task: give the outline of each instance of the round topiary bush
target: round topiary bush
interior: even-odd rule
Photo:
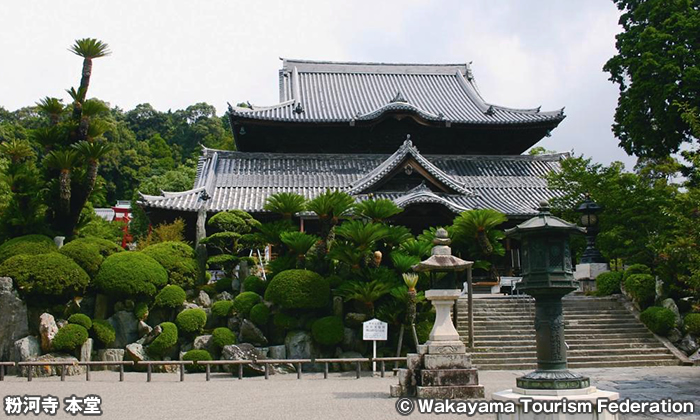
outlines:
[[[233,303],[233,310],[243,317],[247,317],[253,307],[254,306],[262,301],[261,296],[254,292],[247,291],[240,294],[235,297]]]
[[[656,295],[656,284],[654,277],[649,274],[630,274],[624,281],[625,290],[629,293],[633,300],[643,307],[653,303]]]
[[[221,293],[225,291],[227,292],[231,292],[232,290],[232,279],[227,277],[223,277],[215,282],[214,284],[214,288],[216,292]]]
[[[312,325],[311,331],[314,339],[317,343],[324,345],[334,345],[343,341],[344,335],[344,328],[342,318],[335,316],[329,316],[316,320]]]
[[[265,294],[265,300],[272,302],[288,309],[312,309],[324,307],[328,305],[330,294],[330,288],[327,280],[313,271],[297,269],[293,269],[284,271],[276,275],[270,282]]]
[[[186,309],[178,314],[176,318],[176,322],[178,329],[184,333],[192,334],[201,332],[205,325],[206,324],[207,316],[205,311],[198,308],[194,308],[190,309]]]
[[[186,365],[185,367],[186,371],[190,373],[197,372],[204,372],[206,369],[204,365],[198,365],[196,362],[199,361],[208,361],[213,359],[209,352],[205,350],[200,350],[194,349],[190,350],[183,355],[182,360],[187,361],[194,361],[195,363],[192,365]]]
[[[605,272],[598,275],[595,280],[596,284],[596,288],[599,296],[607,296],[620,293],[621,282],[623,277],[623,273],[618,271],[613,271],[611,272]]]
[[[6,260],[0,267],[0,276],[12,277],[18,290],[24,294],[31,295],[62,296],[66,297],[70,296],[81,295],[89,283],[90,279],[86,272],[71,259],[56,252],[37,255],[17,255]]]
[[[167,353],[178,341],[178,329],[176,325],[170,322],[164,322],[160,324],[162,331],[153,341],[150,345],[147,346],[146,350],[149,355],[156,357],[160,357]]]
[[[298,326],[299,322],[297,318],[288,314],[282,312],[274,313],[273,320],[273,324],[277,327],[283,330],[290,330],[295,328]]]
[[[16,255],[35,255],[44,254],[57,251],[57,247],[52,239],[43,235],[25,235],[8,240],[0,245],[0,263]]]
[[[92,329],[93,337],[106,346],[115,341],[116,337],[116,333],[114,328],[108,321],[104,320],[93,320],[92,325]]]
[[[633,264],[628,267],[624,272],[623,278],[623,282],[626,281],[629,276],[637,274],[651,274],[651,269],[647,266],[643,264]]]
[[[235,333],[228,328],[224,327],[220,327],[213,330],[212,335],[212,342],[215,347],[221,349],[228,345],[237,344],[237,337]]]
[[[75,324],[68,324],[58,330],[51,344],[54,351],[72,351],[81,346],[88,338],[88,332],[86,328],[81,325]]]
[[[135,304],[134,310],[134,314],[138,320],[146,320],[149,314],[149,310],[148,303],[143,301],[140,301]]]
[[[258,326],[265,326],[267,323],[269,318],[270,312],[269,308],[263,303],[258,303],[252,307],[249,314],[249,318],[252,322]]]
[[[60,253],[72,259],[87,272],[90,277],[94,278],[105,258],[115,253],[122,251],[122,248],[110,241],[104,239],[91,237],[76,239],[68,243],[59,250]]]
[[[243,284],[244,290],[256,293],[262,296],[265,292],[266,286],[267,288],[267,283],[260,278],[256,276],[251,275],[244,279]]]
[[[155,301],[155,305],[160,307],[169,308],[177,308],[181,306],[184,302],[186,298],[186,293],[180,286],[174,285],[166,285],[156,296]]]
[[[657,306],[648,308],[640,314],[640,320],[653,332],[662,336],[666,336],[671,329],[675,327],[675,314],[669,309],[662,307],[655,307]]]
[[[68,318],[68,322],[71,324],[75,324],[80,325],[87,329],[87,330],[91,329],[92,325],[92,320],[86,315],[81,313],[77,313],[72,315]]]
[[[173,241],[168,241],[148,246],[141,252],[153,258],[165,268],[168,274],[168,283],[186,288],[190,288],[194,286],[196,282],[198,274],[198,269],[193,248],[184,243]]]
[[[233,301],[224,300],[218,301],[212,304],[211,311],[212,315],[218,317],[227,317],[231,314],[233,307]]]
[[[696,336],[700,336],[700,313],[692,313],[685,316],[684,320],[684,324],[685,332],[692,335]]]
[[[157,289],[167,285],[168,273],[156,260],[140,252],[128,251],[110,255],[103,263],[95,279],[95,284],[102,292],[119,296],[143,295],[152,296],[156,294]]]

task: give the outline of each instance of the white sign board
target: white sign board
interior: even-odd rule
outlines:
[[[388,324],[375,318],[375,319],[370,320],[363,323],[363,340],[369,341],[370,340],[386,341],[388,333]]]

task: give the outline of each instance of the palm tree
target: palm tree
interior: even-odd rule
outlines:
[[[359,270],[361,264],[367,253],[361,251],[354,245],[347,242],[335,241],[331,247],[327,254],[329,259],[341,262],[347,264],[352,270]]]
[[[397,206],[393,201],[386,199],[377,199],[379,200],[369,199],[371,200],[366,200],[359,203],[354,206],[354,211],[356,215],[367,218],[375,222],[382,222],[397,214],[401,213],[403,209]]]
[[[29,143],[26,141],[14,139],[7,142],[0,144],[0,155],[8,156],[13,164],[19,163],[21,161],[34,155],[34,153]]]
[[[63,217],[68,217],[70,213],[71,187],[71,173],[78,160],[78,155],[76,151],[72,150],[65,150],[63,151],[53,151],[48,154],[45,161],[48,166],[60,171],[59,180],[59,189],[60,195],[59,209]]]
[[[453,228],[455,243],[464,245],[473,252],[476,252],[479,256],[488,261],[494,256],[501,256],[505,254],[505,249],[500,241],[505,237],[504,233],[496,228],[508,220],[504,214],[492,209],[478,209],[464,212],[459,215],[455,220],[453,224]],[[491,276],[493,280],[497,280],[499,276],[494,264],[490,265]]]
[[[316,214],[321,222],[321,233],[324,238],[327,238],[331,228],[337,224],[339,220],[348,216],[354,203],[354,198],[348,194],[337,190],[334,191],[328,190],[307,203],[306,209]]]
[[[107,154],[112,149],[110,144],[103,142],[90,142],[83,140],[71,146],[78,152],[78,154],[87,161],[86,186],[84,194],[88,199],[93,190],[97,176],[99,160]]]
[[[344,283],[339,287],[337,292],[339,296],[343,297],[345,301],[355,300],[364,304],[369,316],[374,317],[374,303],[382,297],[390,292],[392,288],[392,285],[378,280],[374,280],[370,282],[360,281],[348,281]]]
[[[388,231],[385,225],[379,223],[369,222],[365,222],[361,220],[352,220],[345,222],[341,225],[337,227],[335,231],[336,235],[351,241],[360,251],[364,252],[370,250],[373,245],[378,241],[383,239],[387,236]]]
[[[73,105],[73,118],[76,122],[82,120],[83,105],[88,91],[92,69],[92,59],[99,58],[111,54],[108,45],[96,39],[90,38],[85,38],[74,41],[76,43],[69,48],[70,51],[83,58],[83,64],[80,85],[77,91],[72,88],[69,92],[74,100]],[[77,139],[82,140],[86,139],[87,133],[87,126],[81,123],[77,135]]]
[[[303,262],[305,258],[306,253],[310,250],[312,246],[320,240],[320,238],[314,235],[310,235],[303,232],[293,231],[295,232],[284,232],[280,234],[281,241],[297,256],[298,264],[303,266]]]
[[[286,192],[281,192],[271,195],[267,200],[264,209],[271,212],[281,214],[285,220],[291,220],[292,216],[304,210],[306,202],[305,198],[299,194]]]
[[[47,96],[36,103],[37,107],[40,111],[44,113],[48,116],[52,126],[56,126],[58,124],[60,116],[64,110],[64,106],[61,99],[50,97]]]

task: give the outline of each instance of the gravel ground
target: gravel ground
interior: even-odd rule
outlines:
[[[325,420],[368,419],[373,420],[407,418],[397,414],[395,407],[396,400],[389,397],[389,385],[397,383],[397,379],[389,375],[385,378],[365,376],[359,380],[355,379],[354,373],[332,374],[324,381],[322,374],[305,374],[300,382],[295,375],[274,375],[267,381],[262,378],[246,378],[240,381],[227,374],[212,374],[211,382],[206,382],[203,374],[187,374],[184,382],[179,382],[178,374],[154,374],[152,383],[147,383],[144,373],[127,373],[123,383],[118,382],[118,373],[97,371],[92,373],[90,382],[85,381],[84,376],[68,377],[63,384],[58,378],[36,378],[31,382],[10,375],[0,384],[0,397],[11,395],[52,395],[60,398],[61,404],[57,418],[81,418],[80,414],[74,417],[64,411],[63,399],[75,395],[80,398],[90,394],[100,395],[102,401],[101,408],[105,419],[207,419],[321,419]],[[700,367],[659,367],[648,368],[582,369],[576,371],[591,376],[594,385],[601,389],[620,392],[622,398],[641,400],[668,398],[695,401],[696,407],[695,414],[685,415],[682,419],[700,419]],[[487,400],[496,391],[511,388],[522,371],[481,371],[480,380],[485,386]],[[626,419],[667,419],[679,417],[657,416],[622,417]],[[462,415],[440,415],[439,419],[466,418]],[[429,417],[416,411],[409,418]],[[486,415],[472,419],[495,419],[495,415]],[[19,417],[35,417],[30,414]]]

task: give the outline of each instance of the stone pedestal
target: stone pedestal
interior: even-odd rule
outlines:
[[[619,399],[619,394],[614,392],[602,391],[592,386],[583,389],[565,390],[539,390],[516,388],[497,392],[493,394],[493,399],[499,401],[511,401],[516,404],[517,412],[512,414],[497,414],[497,420],[618,420],[618,414],[612,414],[607,411],[598,412],[597,401],[604,398],[613,401]],[[591,410],[576,412],[578,410],[561,411],[554,413],[536,413],[531,410],[535,402],[552,403],[559,402],[564,399],[569,403],[581,403],[585,404],[590,403]],[[525,407],[521,399],[532,399],[528,412],[525,411]]]
[[[443,345],[450,343],[462,344],[458,333],[452,321],[451,310],[461,294],[460,290],[446,290],[439,289],[435,290],[429,290],[425,292],[425,297],[432,303],[436,310],[436,318],[433,327],[429,336],[429,340],[428,345],[432,342],[439,342]]]
[[[578,265],[577,263],[574,274],[574,279],[579,281],[579,291],[584,292],[591,292],[596,290],[595,284],[595,280],[599,274],[610,271],[607,263],[583,263]]]

